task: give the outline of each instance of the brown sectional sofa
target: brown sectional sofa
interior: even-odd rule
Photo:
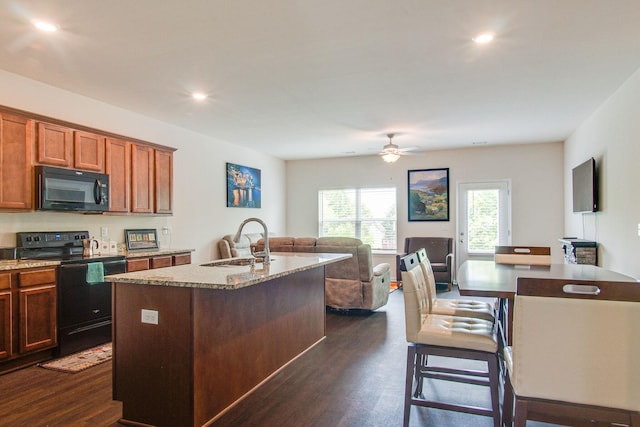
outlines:
[[[383,306],[387,303],[390,289],[390,264],[382,263],[373,267],[371,247],[358,239],[341,237],[269,237],[270,253],[285,252],[342,253],[350,253],[352,258],[327,265],[325,272],[326,305],[336,309],[357,309],[374,310]],[[261,238],[255,246],[255,250],[260,251],[264,249],[264,242]],[[277,260],[277,255],[272,255],[273,259]]]

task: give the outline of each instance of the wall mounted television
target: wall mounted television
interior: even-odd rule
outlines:
[[[594,212],[598,211],[598,188],[596,172],[596,163],[593,157],[572,169],[572,179],[573,213]]]

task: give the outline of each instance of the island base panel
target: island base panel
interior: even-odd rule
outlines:
[[[164,426],[201,426],[215,418],[227,408],[287,363],[325,336],[324,267],[317,267],[235,290],[223,290],[116,283],[115,287],[114,348],[114,399],[123,401],[123,423]],[[141,309],[158,311],[158,325],[141,323]]]

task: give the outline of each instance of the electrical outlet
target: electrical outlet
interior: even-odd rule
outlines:
[[[142,309],[141,312],[141,321],[142,323],[158,325],[158,311],[154,310]]]
[[[108,227],[101,227],[101,237],[104,238],[108,237]]]
[[[164,235],[168,235],[169,233],[169,227],[165,226],[163,227],[162,228],[162,234]]]

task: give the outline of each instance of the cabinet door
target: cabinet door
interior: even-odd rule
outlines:
[[[74,134],[74,168],[104,173],[105,169],[104,159],[105,147],[104,137],[89,132],[75,131]]]
[[[154,150],[152,147],[135,144],[131,144],[131,165],[132,173],[131,177],[132,195],[132,201],[131,212],[142,213],[154,213]]]
[[[106,157],[105,160],[106,172],[109,176],[109,182],[110,212],[130,212],[130,206],[131,170],[131,151],[129,142],[111,138],[107,138],[105,148]]]
[[[20,353],[28,352],[55,346],[57,342],[56,335],[56,286],[55,284],[45,286],[25,288],[19,290],[20,316]]]
[[[173,265],[175,266],[179,265],[190,264],[191,262],[191,255],[192,254],[189,253],[185,254],[179,254],[173,255]]]
[[[72,166],[72,130],[68,128],[61,126],[47,123],[39,122],[37,127],[38,133],[37,139],[38,143],[38,163],[55,166],[68,168]]]
[[[11,302],[11,292],[8,291],[4,292],[0,292],[0,360],[11,356],[12,354],[11,346],[12,340],[12,334],[11,315],[12,311]]]
[[[157,257],[152,257],[150,260],[150,268],[152,269],[172,266],[172,257],[170,256],[155,256]]]
[[[173,152],[155,149],[155,212],[158,213],[168,214],[172,213],[172,181],[173,173],[172,166]]]
[[[7,114],[0,114],[0,208],[11,209],[30,209],[32,205],[32,197],[31,192],[32,184],[31,161],[31,152],[34,124],[33,120]]]
[[[150,266],[149,263],[149,258],[138,258],[134,259],[131,259],[126,261],[127,267],[126,266],[127,272],[130,272],[148,270]]]

